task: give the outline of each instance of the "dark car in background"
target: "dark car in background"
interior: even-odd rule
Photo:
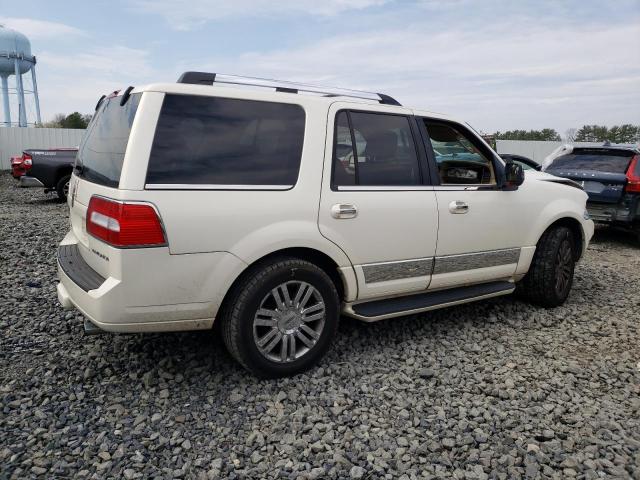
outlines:
[[[69,182],[78,148],[58,148],[54,149],[32,149],[24,150],[19,164],[12,165],[12,171],[16,177],[16,172],[21,174],[17,176],[19,187],[40,187],[44,188],[45,192],[55,191],[61,200],[66,200],[69,186]]]
[[[560,155],[552,159],[545,167],[545,171],[550,174],[571,179],[579,183],[589,196],[587,206],[589,214],[594,221],[633,230],[640,237],[640,150],[638,146],[614,145],[604,145],[600,147],[574,147],[565,151]]]

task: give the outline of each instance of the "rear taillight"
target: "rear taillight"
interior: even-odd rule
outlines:
[[[90,201],[86,217],[86,229],[89,234],[115,247],[141,247],[162,246],[168,244],[158,214],[152,205],[143,203],[129,203],[112,200],[103,197],[93,196]]]
[[[625,187],[626,192],[636,193],[640,193],[640,156],[636,155],[631,160],[626,176],[627,178],[627,183]]]
[[[25,169],[25,170],[29,170],[32,166],[32,156],[28,154],[23,154],[22,159],[22,164]]]

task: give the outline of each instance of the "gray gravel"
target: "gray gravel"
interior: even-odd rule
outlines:
[[[235,364],[213,334],[197,333],[83,337],[81,315],[62,311],[56,300],[55,250],[67,229],[67,207],[37,190],[17,190],[8,174],[0,178],[0,478],[225,478],[466,478],[640,478],[640,251],[630,236],[600,230],[578,271],[573,292],[566,306],[545,312],[508,297],[417,316],[368,325],[344,318],[334,347],[318,368],[292,379],[258,381]]]

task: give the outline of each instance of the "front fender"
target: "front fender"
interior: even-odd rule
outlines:
[[[557,198],[546,204],[538,217],[530,233],[529,245],[536,245],[543,233],[553,224],[564,219],[569,219],[579,225],[581,233],[581,254],[585,251],[593,235],[594,227],[593,221],[585,218],[586,204],[587,195],[583,192],[575,190],[580,195]],[[561,188],[573,188],[564,186],[558,185]]]

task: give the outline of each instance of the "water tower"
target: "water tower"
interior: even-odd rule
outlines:
[[[35,101],[36,123],[40,125],[41,121],[35,69],[36,59],[31,53],[31,45],[26,36],[10,28],[0,25],[0,75],[3,105],[4,109],[4,126],[11,126],[11,109],[9,101],[9,76],[15,76],[15,88],[10,89],[16,93],[18,109],[18,121],[13,123],[21,127],[27,127],[27,115],[25,105],[25,93],[33,95]],[[31,71],[33,89],[29,91],[24,89],[23,74]]]

